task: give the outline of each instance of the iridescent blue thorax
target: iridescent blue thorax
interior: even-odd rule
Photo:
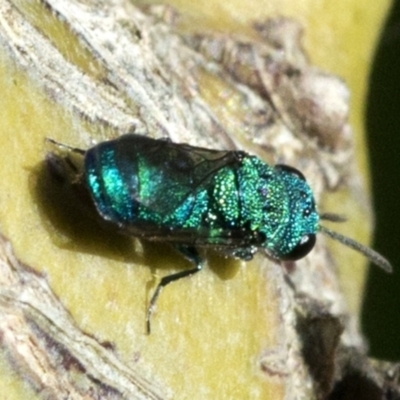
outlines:
[[[296,259],[304,256],[303,252],[305,246],[309,250],[313,247],[315,240],[315,235],[318,231],[319,219],[312,191],[301,173],[295,169],[284,165],[270,166],[254,156],[246,155],[237,171],[239,178],[238,188],[241,200],[241,210],[242,226],[246,226],[253,231],[260,233],[259,237],[263,238],[258,247],[263,247],[274,257],[278,259]]]

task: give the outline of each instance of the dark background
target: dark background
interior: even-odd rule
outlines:
[[[369,84],[369,93],[366,113],[367,131],[376,221],[374,248],[389,259],[393,265],[395,272],[391,275],[385,274],[376,267],[371,266],[367,284],[366,293],[362,317],[363,329],[369,341],[371,356],[388,360],[400,360],[400,175],[400,1],[394,1],[391,11],[381,35],[373,62],[372,71]]]

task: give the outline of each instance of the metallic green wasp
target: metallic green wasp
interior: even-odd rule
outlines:
[[[204,265],[196,249],[203,247],[211,247],[231,256],[249,261],[257,251],[262,250],[276,260],[296,260],[308,254],[314,246],[317,232],[322,232],[363,253],[376,264],[387,270],[391,269],[390,264],[376,252],[320,225],[320,219],[339,220],[335,215],[318,215],[312,191],[304,177],[297,169],[284,165],[270,166],[258,158],[241,151],[223,151],[206,149],[183,144],[177,144],[165,139],[154,139],[129,133],[114,140],[101,143],[85,151],[69,147],[49,140],[59,150],[50,155],[50,159],[64,157],[67,166],[74,165],[74,173],[86,187],[101,218],[114,225],[120,232],[148,240],[168,242],[174,246],[193,263],[194,267],[162,278],[150,302],[147,317],[147,328],[149,333],[151,315],[160,292],[167,284],[200,271]]]

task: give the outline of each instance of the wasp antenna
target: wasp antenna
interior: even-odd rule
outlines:
[[[332,222],[344,222],[348,219],[343,215],[341,215],[333,213],[324,213],[320,215],[320,219],[325,220]]]
[[[366,257],[373,263],[383,269],[386,273],[391,273],[393,269],[390,263],[381,255],[370,248],[361,244],[356,241],[336,232],[329,229],[323,226],[319,226],[319,231],[335,240],[340,242],[345,245],[361,253]]]

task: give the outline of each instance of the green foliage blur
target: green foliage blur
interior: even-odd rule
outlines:
[[[375,214],[376,215],[374,248],[390,260],[394,268],[394,274],[388,275],[383,273],[375,267],[371,266],[368,278],[362,318],[363,330],[369,341],[371,357],[396,361],[400,361],[400,183],[399,179],[400,171],[400,1],[394,1],[392,9],[383,28],[373,63],[366,111],[367,137],[369,150]]]

